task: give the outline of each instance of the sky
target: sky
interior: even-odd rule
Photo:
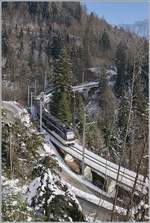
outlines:
[[[100,17],[104,17],[106,21],[112,24],[112,25],[125,24],[132,24],[137,21],[141,20],[148,19],[148,2],[147,2],[143,0],[143,2],[132,2],[130,3],[126,1],[126,4],[124,0],[124,2],[116,3],[118,2],[109,1],[114,3],[112,3],[99,1],[94,1],[84,0],[84,4],[86,5],[87,11],[88,13],[93,12],[99,16]]]

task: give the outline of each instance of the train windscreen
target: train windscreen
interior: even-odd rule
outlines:
[[[66,133],[67,140],[74,139],[75,135],[74,137],[74,132],[72,131]]]

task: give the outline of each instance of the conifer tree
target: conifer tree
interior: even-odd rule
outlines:
[[[51,46],[50,45],[51,50],[51,54],[54,60],[57,59],[58,59],[60,52],[63,46],[63,42],[59,34],[57,34],[57,35],[53,37],[53,40]]]
[[[84,104],[82,96],[78,93],[76,97],[76,102],[75,107],[76,105],[77,118],[76,122],[78,122],[76,124],[78,127],[80,133],[82,133],[83,127],[83,116],[84,108]]]
[[[101,45],[104,52],[110,49],[111,47],[108,33],[107,33],[105,29],[102,35],[101,41]]]
[[[71,94],[72,76],[72,72],[71,65],[68,58],[67,53],[65,49],[62,49],[58,59],[54,67],[54,76],[53,83],[56,88],[56,90],[54,94],[53,95],[52,101],[51,108],[52,113],[56,115],[59,119],[66,122],[66,124],[70,124],[71,120],[72,120],[71,107]]]
[[[30,219],[35,220],[36,219],[32,210],[27,204],[22,194],[22,188],[18,185],[18,181],[13,179],[14,180],[8,180],[7,178],[3,177],[2,194],[2,220],[5,221],[13,221],[11,222],[18,221],[27,221]]]
[[[148,85],[149,81],[149,61],[148,63],[149,59],[148,48],[149,47],[148,43],[149,42],[145,40],[144,45],[144,52],[141,58],[142,58],[141,71],[141,75],[143,80],[144,88],[144,93],[148,100],[148,96],[149,92],[148,89],[149,89]]]
[[[58,104],[58,116],[63,122],[68,124],[68,125],[70,124],[72,120],[72,116],[71,114],[69,105],[70,103],[67,93],[65,91],[63,92],[62,92],[60,100]]]
[[[4,171],[6,167],[7,171],[10,167],[10,150],[9,135],[10,135],[9,130],[9,126],[3,123],[2,124],[2,168]]]
[[[128,76],[127,75],[127,69],[126,65],[127,59],[126,51],[124,43],[120,42],[118,45],[116,52],[116,57],[115,62],[117,69],[117,77],[115,85],[115,92],[117,97],[119,97],[123,96],[125,92],[127,89]]]
[[[29,205],[35,209],[36,213],[43,217],[44,221],[84,221],[84,216],[81,211],[80,207],[75,197],[69,190],[66,185],[64,185],[58,175],[58,171],[60,169],[56,160],[51,157],[48,155],[45,156],[40,158],[35,165],[33,172],[33,177],[36,177],[35,178],[31,183],[29,186],[28,191],[28,201]]]

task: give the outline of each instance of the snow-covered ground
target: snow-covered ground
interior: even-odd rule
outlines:
[[[86,110],[89,116],[93,116],[94,114],[95,119],[98,118],[100,109],[98,105],[98,102],[92,100],[91,102],[90,100],[86,107]]]
[[[31,123],[30,120],[30,116],[26,109],[17,102],[15,101],[2,101],[2,107],[11,112],[14,116],[14,118],[19,118],[24,125],[28,127],[29,127]]]
[[[107,69],[106,72],[108,83],[110,87],[114,87],[116,80],[117,70],[115,69]]]
[[[70,189],[74,192],[77,197],[81,198],[90,202],[97,205],[98,206],[102,207],[108,210],[112,210],[113,206],[113,204],[107,201],[96,196],[92,194],[87,193],[67,184]],[[116,208],[115,206],[117,212],[122,215],[125,215],[126,213],[126,209],[116,206]]]

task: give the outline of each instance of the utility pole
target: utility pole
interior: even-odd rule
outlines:
[[[84,111],[83,124],[83,134],[82,149],[82,174],[84,177],[84,173],[85,161],[85,143],[86,129],[87,131],[86,126],[90,125],[89,126],[97,123],[95,121],[87,123],[86,120],[86,110],[84,107]]]
[[[47,86],[47,75],[45,73],[44,80],[44,92]]]
[[[13,169],[12,156],[12,131],[10,127],[10,164],[11,176],[13,179]]]
[[[85,74],[83,70],[82,79],[82,83],[84,83],[84,80]]]
[[[30,107],[31,117],[32,115],[32,106],[33,96],[33,92],[31,92],[31,102]]]
[[[144,144],[142,150],[142,152],[140,158],[138,162],[136,174],[134,182],[131,193],[129,202],[127,210],[127,214],[126,214],[128,218],[128,220],[130,220],[131,210],[133,202],[134,193],[136,188],[136,186],[138,179],[140,169],[144,154],[146,145],[146,138],[144,135]]]
[[[36,79],[35,81],[35,84],[34,91],[35,89],[34,93],[35,98],[36,96]]]
[[[85,110],[84,108],[84,113],[83,126],[83,136],[82,149],[83,147],[82,152],[82,174],[84,177],[84,168],[85,164],[84,161],[85,163],[84,157],[85,159],[85,134],[86,120],[86,115]]]
[[[73,93],[73,128],[75,131],[75,90]]]
[[[28,109],[30,106],[30,86],[28,84]]]
[[[13,84],[13,99],[15,102],[15,81]]]
[[[117,174],[116,181],[116,185],[117,185],[119,180],[120,172],[121,165],[125,155],[125,151],[127,138],[129,131],[132,114],[133,102],[133,92],[134,88],[135,74],[135,61],[134,63],[133,71],[132,82],[131,91],[130,104],[128,117],[126,131],[122,147],[123,153],[120,157],[119,162]],[[113,206],[111,214],[111,221],[115,220],[114,219],[116,203],[117,203],[118,191],[118,185],[116,188],[115,195],[113,203]]]
[[[42,100],[40,100],[40,132],[42,132]]]

